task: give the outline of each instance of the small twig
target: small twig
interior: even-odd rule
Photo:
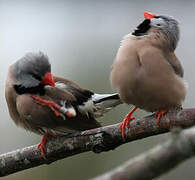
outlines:
[[[21,149],[11,152],[0,155],[0,176],[5,176],[19,171],[37,166],[44,164],[48,164],[60,159],[77,154],[88,151],[92,150],[97,153],[98,152],[107,151],[115,148],[122,144],[135,140],[163,133],[168,132],[171,127],[176,126],[187,127],[195,125],[195,109],[186,109],[179,112],[170,112],[161,118],[160,125],[156,125],[156,116],[152,115],[141,119],[137,119],[131,122],[130,129],[126,129],[127,136],[124,141],[121,136],[121,132],[118,130],[119,124],[103,127],[96,129],[84,131],[78,134],[75,134],[70,137],[59,137],[55,139],[48,142],[46,149],[46,159],[42,158],[40,151],[37,149],[37,145],[32,146]]]

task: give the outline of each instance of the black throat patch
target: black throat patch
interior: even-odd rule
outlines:
[[[35,87],[31,87],[27,88],[21,85],[14,85],[14,88],[17,94],[21,95],[22,94],[36,94],[43,95],[45,94],[44,85],[42,84],[39,85]]]
[[[150,20],[149,19],[145,19],[142,23],[138,25],[136,30],[132,33],[132,35],[139,36],[145,35],[150,28],[151,27],[150,24]]]

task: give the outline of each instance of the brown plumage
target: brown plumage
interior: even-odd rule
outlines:
[[[7,77],[5,94],[9,112],[11,117],[17,125],[39,134],[52,136],[67,135],[79,131],[100,127],[100,123],[94,119],[101,116],[115,106],[122,103],[121,102],[117,94],[96,94],[88,90],[82,88],[77,84],[69,80],[51,75],[50,71],[51,69],[47,56],[40,52],[41,53],[29,53],[12,65],[10,66]],[[42,155],[44,155],[44,147],[42,147]]]
[[[146,12],[144,17],[147,17],[142,24],[140,24],[134,32],[125,36],[118,51],[114,62],[112,66],[111,75],[111,82],[113,87],[116,88],[123,102],[134,105],[137,107],[151,112],[163,110],[168,110],[177,108],[181,106],[186,94],[186,89],[183,79],[182,81],[183,73],[183,69],[179,61],[174,52],[179,38],[179,29],[177,21],[172,18],[165,16],[150,15],[148,12],[150,18],[149,19]],[[129,119],[121,126],[123,138],[124,136],[125,126],[128,126]]]

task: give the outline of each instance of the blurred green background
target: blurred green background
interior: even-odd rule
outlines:
[[[195,33],[194,16],[195,1],[167,0],[161,1],[150,0],[146,1],[142,0],[138,1],[97,0],[95,1],[87,0],[77,1],[71,0],[67,1],[37,0],[32,1],[18,0],[0,0],[0,108],[0,153],[3,153],[34,144],[40,143],[41,137],[15,126],[9,116],[4,96],[4,87],[8,66],[21,57],[27,52],[41,50],[49,56],[52,67],[53,74],[71,79],[77,82],[84,87],[99,93],[110,93],[115,91],[111,89],[109,79],[110,68],[122,38],[126,34],[132,31],[143,19],[143,11],[149,11],[158,14],[171,15],[179,20],[181,29],[181,37],[179,45],[176,52],[184,67],[185,71],[185,78],[189,84],[188,94],[183,107],[193,107],[195,103],[194,68],[194,31]],[[170,135],[160,135],[153,137],[136,141],[122,146],[113,151],[99,154],[95,154],[91,152],[81,154],[58,161],[50,165],[45,165],[10,175],[2,179],[9,180],[26,179],[30,180],[75,179],[81,180],[88,179],[107,171],[119,165],[126,160],[144,152],[159,143],[163,143]],[[195,179],[195,160],[191,159],[167,174],[158,179],[172,180]],[[115,109],[99,120],[104,125],[116,123],[121,121],[129,110],[128,105],[123,105]],[[141,117],[148,114],[138,109],[136,116]]]

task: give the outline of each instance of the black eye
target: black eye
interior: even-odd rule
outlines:
[[[41,81],[42,79],[39,75],[33,74],[32,75],[33,77],[38,80]]]
[[[161,26],[161,24],[157,24],[157,26]]]

